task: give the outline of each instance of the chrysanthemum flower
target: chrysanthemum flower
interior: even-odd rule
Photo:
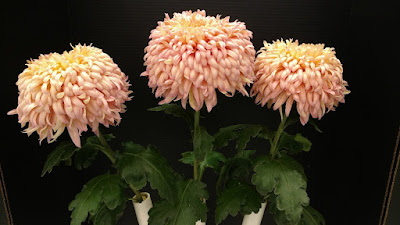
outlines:
[[[62,54],[54,53],[42,55],[37,59],[28,61],[27,67],[19,76],[17,84],[19,90],[18,107],[7,114],[18,114],[19,122],[24,127],[28,122],[28,127],[23,131],[30,135],[35,131],[38,133],[40,142],[46,138],[49,143],[53,141],[62,134],[66,127],[72,140],[76,146],[80,148],[80,136],[82,131],[87,131],[87,126],[91,127],[93,132],[98,135],[98,127],[100,123],[106,126],[118,124],[121,120],[120,113],[126,112],[124,102],[130,100],[130,95],[128,78],[113,61],[111,57],[98,48],[84,45],[77,45],[70,51]]]
[[[346,89],[347,83],[342,77],[343,70],[341,62],[337,59],[333,48],[325,48],[323,44],[303,44],[299,45],[298,41],[286,40],[278,40],[272,44],[264,42],[264,46],[256,58],[255,69],[257,79],[252,88],[251,93],[252,96],[256,95],[256,102],[264,106],[267,102],[269,108],[274,104],[273,109],[277,110],[285,103],[285,112],[288,116],[295,101],[297,109],[300,116],[300,121],[304,125],[308,122],[310,114],[313,118],[321,118],[326,112],[333,111],[338,106],[339,102],[344,103],[344,96],[351,92]]]
[[[185,109],[188,98],[191,107],[197,111],[201,109],[204,101],[209,112],[217,103],[216,89],[227,96],[233,96],[237,89],[244,95],[248,95],[245,86],[250,84],[255,77],[254,70],[255,51],[251,40],[252,32],[246,29],[245,24],[237,21],[229,23],[229,16],[221,19],[219,15],[215,17],[207,16],[205,10],[196,12],[186,11],[179,13],[174,13],[172,20],[167,13],[163,22],[158,22],[158,26],[151,31],[150,40],[145,50],[144,60],[147,68],[141,75],[149,78],[148,84],[155,92],[156,97],[164,97],[160,104],[181,100],[182,105]]]

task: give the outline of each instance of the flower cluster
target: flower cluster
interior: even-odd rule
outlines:
[[[293,40],[277,40],[271,44],[264,42],[264,46],[260,51],[256,59],[255,66],[255,71],[257,79],[252,88],[251,93],[252,96],[256,95],[256,102],[264,106],[267,102],[269,108],[274,104],[273,109],[276,110],[285,104],[285,111],[288,116],[295,101],[297,109],[300,116],[300,120],[303,125],[307,123],[310,115],[314,118],[321,118],[326,112],[333,111],[340,102],[344,103],[344,96],[350,92],[346,88],[347,82],[343,80],[343,69],[340,61],[336,58],[334,48],[325,48],[323,44],[299,44],[297,40],[293,42]]]
[[[167,13],[163,21],[158,22],[158,26],[151,31],[150,38],[144,57],[146,69],[141,75],[149,78],[148,84],[155,92],[156,97],[163,97],[162,104],[180,100],[184,109],[188,100],[191,107],[198,112],[205,104],[209,112],[217,103],[217,90],[227,96],[233,96],[237,90],[248,97],[245,86],[254,82],[250,95],[256,96],[256,102],[277,110],[285,104],[285,111],[288,116],[295,102],[302,125],[307,123],[310,115],[314,118],[320,118],[339,104],[349,92],[346,88],[347,82],[342,79],[343,68],[333,48],[327,48],[322,44],[299,44],[297,40],[278,40],[272,43],[265,42],[256,59],[254,47],[251,41],[252,32],[246,29],[245,24],[239,21],[229,22],[230,17],[207,16],[204,10],[175,13],[171,19]],[[42,55],[37,59],[28,61],[27,67],[20,75],[17,83],[19,91],[18,107],[7,114],[18,114],[19,120],[23,127],[29,123],[24,132],[31,134],[37,131],[40,141],[46,138],[50,142],[54,141],[66,128],[76,146],[80,146],[80,135],[90,127],[97,135],[99,123],[106,126],[118,124],[121,119],[120,114],[125,111],[124,102],[131,99],[128,78],[113,61],[111,57],[98,48],[84,45],[77,45],[70,51],[62,54],[54,53]]]
[[[193,12],[189,11],[177,13],[171,19],[167,13],[163,22],[158,22],[158,26],[151,31],[150,40],[145,50],[144,60],[147,67],[141,76],[147,76],[149,80],[148,84],[153,90],[157,89],[155,93],[156,97],[164,97],[160,104],[168,103],[174,100],[180,100],[184,109],[188,99],[191,107],[197,111],[201,109],[204,101],[209,112],[217,103],[216,89],[227,96],[233,96],[237,89],[244,95],[248,95],[245,86],[250,84],[255,77],[254,70],[255,51],[251,40],[252,32],[246,29],[245,23],[236,21],[230,22],[228,17],[221,19],[219,15],[215,17],[206,15],[205,10]]]
[[[80,136],[82,131],[87,131],[87,126],[91,127],[94,133],[98,134],[98,125],[102,124],[107,127],[119,123],[121,119],[120,113],[126,112],[124,102],[130,100],[130,95],[128,78],[113,61],[111,57],[98,48],[84,45],[77,45],[70,51],[62,54],[54,53],[42,55],[37,59],[28,61],[27,67],[19,76],[17,84],[19,92],[18,107],[7,114],[17,114],[22,127],[29,123],[28,127],[24,131],[29,135],[36,131],[41,141],[46,138],[49,143],[55,140],[67,129],[72,140],[76,146],[80,147]]]

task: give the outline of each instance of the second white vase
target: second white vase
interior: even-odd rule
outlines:
[[[252,212],[251,214],[247,215],[244,216],[243,220],[242,225],[260,225],[265,211],[266,205],[268,203],[263,203],[262,202],[261,207],[257,213]]]
[[[152,207],[152,201],[149,193],[145,192],[140,193],[142,194],[143,201],[139,203],[139,202],[136,201],[137,197],[135,195],[133,198],[133,204],[137,219],[139,225],[148,225],[148,219],[149,217],[148,212]]]

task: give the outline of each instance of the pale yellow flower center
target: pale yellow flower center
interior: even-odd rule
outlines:
[[[335,53],[333,48],[325,48],[325,44],[306,44],[304,43],[299,45],[297,39],[294,43],[290,40],[285,41],[278,41],[273,44],[264,43],[264,49],[275,54],[271,54],[268,56],[275,58],[282,58],[284,57],[298,60],[299,61],[305,61],[312,62],[316,65],[320,63],[329,63],[333,57]]]
[[[193,13],[188,13],[175,15],[174,18],[164,21],[160,27],[160,31],[162,35],[173,34],[176,36],[179,36],[179,41],[186,44],[192,41],[195,43],[205,39],[206,32],[212,33],[214,36],[218,33],[226,31],[226,28],[231,26],[228,20],[220,19],[220,16],[215,17],[207,16],[197,12]]]

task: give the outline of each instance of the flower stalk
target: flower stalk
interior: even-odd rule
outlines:
[[[195,156],[193,166],[193,176],[194,180],[199,180],[199,163]],[[196,133],[199,128],[200,111],[195,111],[194,118],[194,132],[193,137],[197,136],[196,135]]]
[[[110,160],[113,164],[114,164],[116,160],[115,159],[113,155],[114,155],[114,153],[110,146],[105,139],[102,133],[99,130],[99,134],[98,137],[100,142],[103,146],[105,148],[100,148],[100,151],[104,153]]]
[[[198,180],[199,179],[198,170],[199,167],[197,159],[195,157],[193,167],[193,176],[194,180]]]
[[[99,133],[98,137],[100,142],[104,148],[100,148],[100,151],[108,157],[112,163],[113,164],[115,164],[116,161],[114,156],[114,152],[111,147],[108,143],[103,134],[99,131],[98,133]],[[129,184],[129,186],[136,196],[136,198],[135,200],[139,203],[143,201],[143,199],[140,191],[135,188],[132,184]]]
[[[275,158],[279,150],[278,147],[279,140],[282,133],[286,127],[287,116],[285,114],[281,114],[281,121],[278,128],[276,132],[272,143],[271,144],[270,153],[272,158]]]

